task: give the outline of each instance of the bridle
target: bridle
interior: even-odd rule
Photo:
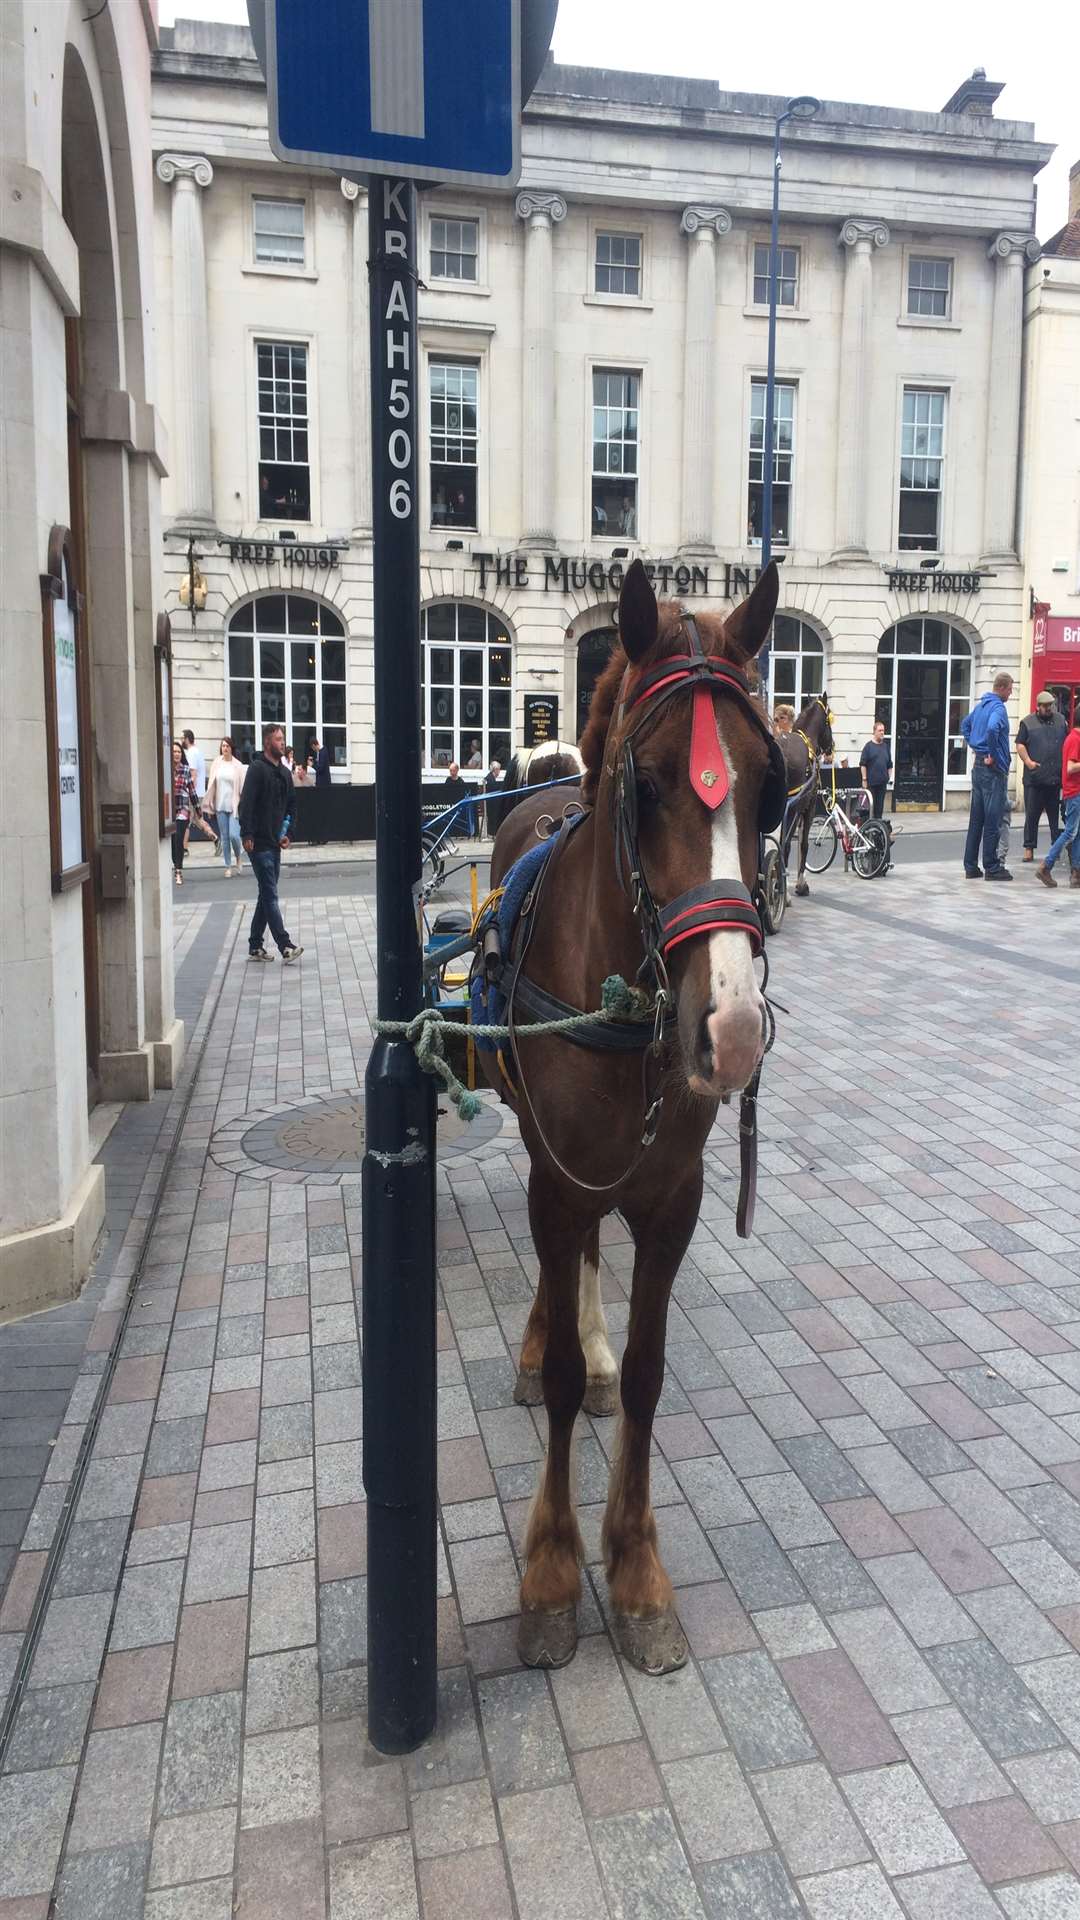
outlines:
[[[653,727],[674,698],[689,694],[693,702],[689,776],[694,793],[711,812],[730,794],[730,778],[716,723],[715,699],[720,694],[734,701],[760,733],[769,750],[769,771],[759,811],[759,832],[772,831],[782,817],[786,796],[786,775],[780,750],[741,670],[726,659],[705,653],[694,619],[684,614],[679,627],[689,648],[639,672],[630,664],[623,675],[611,731],[618,737],[615,760],[610,763],[616,876],[631,902],[644,950],[637,981],[652,989],[656,1020],[643,1067],[644,1125],[633,1163],[615,1180],[601,1185],[583,1181],[562,1163],[547,1140],[525,1086],[513,1023],[513,990],[508,1003],[511,1048],[518,1074],[518,1083],[546,1152],[562,1175],[581,1190],[600,1196],[622,1187],[656,1137],[664,1096],[657,1090],[649,1099],[648,1062],[662,1056],[674,1002],[666,964],[668,955],[687,940],[723,930],[746,933],[755,959],[765,955],[764,929],[753,897],[739,877],[713,877],[659,907],[645,873],[639,843],[639,815],[634,747]],[[740,1097],[739,1125],[741,1176],[736,1228],[741,1238],[751,1232],[756,1191],[757,1103],[761,1061]],[[774,1042],[776,1021],[764,992],[768,977],[767,958],[762,986],[763,1058]],[[523,948],[514,976],[520,976],[526,954]],[[542,882],[535,889],[531,905],[534,911]]]
[[[705,654],[694,618],[684,614],[680,626],[688,644],[688,653],[669,656],[640,673],[628,665],[617,701],[615,727],[620,736],[613,767],[612,796],[616,873],[624,892],[628,892],[646,951],[638,979],[651,980],[658,996],[670,999],[666,957],[687,939],[719,931],[743,931],[750,939],[755,959],[764,953],[764,930],[753,897],[740,878],[712,878],[658,907],[644,871],[638,839],[639,817],[634,747],[655,725],[665,707],[676,697],[690,693],[693,705],[689,776],[694,793],[711,812],[729,795],[730,779],[716,724],[714,697],[722,693],[736,702],[762,736],[769,748],[771,782],[776,778],[775,742],[765,719],[752,697],[746,675],[726,658]],[[774,825],[775,795],[766,818],[758,823],[767,831]],[[632,716],[625,731],[621,731],[625,715]]]

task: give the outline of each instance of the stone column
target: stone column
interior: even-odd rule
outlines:
[[[522,544],[527,547],[551,547],[554,543],[555,424],[553,248],[552,228],[566,218],[566,201],[556,193],[525,190],[516,195],[516,214],[526,223],[522,335]]]
[[[352,207],[350,307],[351,348],[350,352],[354,482],[354,535],[369,535],[372,527],[372,472],[368,242],[368,195],[355,180],[341,178],[341,192]]]
[[[205,157],[165,152],[155,165],[158,178],[172,187],[172,244],[174,367],[173,416],[169,422],[176,525],[200,530],[214,525],[212,481],[209,393],[209,341],[205,253],[201,190],[211,186],[213,167]]]
[[[731,214],[721,207],[695,204],[684,208],[679,225],[688,238],[684,348],[684,399],[681,526],[681,552],[688,554],[713,554],[713,503],[716,285],[716,238],[731,231]]]
[[[1024,267],[1040,258],[1040,244],[1031,233],[999,232],[987,250],[994,269],[990,375],[988,385],[986,480],[984,515],[984,559],[1005,561],[1016,557],[1015,528],[1021,384]]]
[[[835,558],[858,559],[866,558],[866,505],[868,458],[868,401],[870,370],[869,337],[872,307],[872,261],[874,251],[889,244],[889,229],[882,221],[855,219],[844,222],[838,238],[845,251],[838,411]]]

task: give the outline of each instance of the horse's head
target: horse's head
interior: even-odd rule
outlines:
[[[797,730],[807,737],[818,752],[828,755],[834,752],[834,744],[829,707],[828,692],[824,691],[811,697],[802,710],[796,723]]]
[[[626,575],[619,604],[619,645],[598,685],[581,747],[586,766],[584,797],[597,802],[601,820],[610,809],[625,887],[639,899],[639,921],[652,935],[677,1002],[679,1034],[687,1080],[693,1091],[715,1099],[747,1084],[761,1059],[765,1032],[764,1005],[752,964],[761,944],[760,925],[750,899],[757,885],[760,829],[778,824],[786,778],[762,708],[747,690],[744,671],[766,639],[776,604],[779,582],[774,565],[765,570],[750,597],[727,620],[706,613],[691,620],[673,603],[658,605],[641,562],[635,561]]]

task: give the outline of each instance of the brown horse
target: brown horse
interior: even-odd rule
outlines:
[[[575,1652],[582,1549],[571,1491],[571,1433],[582,1402],[612,1408],[618,1372],[607,1342],[598,1284],[600,1219],[617,1208],[631,1230],[636,1246],[627,1344],[621,1371],[622,1426],[602,1534],[617,1643],[631,1663],[654,1674],[680,1666],[687,1656],[649,1500],[649,1453],[654,1412],[663,1382],[667,1298],[698,1218],[703,1182],[702,1153],[720,1101],[756,1082],[764,1047],[767,1012],[753,967],[762,936],[751,896],[758,873],[758,832],[776,825],[783,805],[783,762],[743,673],[769,631],[777,595],[777,570],[768,567],[749,598],[727,620],[658,603],[637,561],[626,574],[619,605],[619,643],[595,693],[582,747],[586,770],[576,811],[588,810],[574,832],[564,829],[527,906],[528,938],[510,980],[511,1006],[518,982],[582,1011],[599,1008],[603,981],[614,974],[666,990],[649,1046],[619,1051],[518,1032],[512,1099],[530,1156],[529,1214],[541,1275],[521,1351],[520,1397],[546,1401],[550,1439],[542,1482],[528,1525],[518,1647],[527,1664],[561,1666]],[[546,792],[522,802],[499,832],[492,861],[494,884],[535,841],[539,817],[575,807]],[[484,1071],[506,1094],[489,1054]]]
[[[834,746],[826,692],[811,697],[799,714],[792,732],[779,737],[787,772],[788,789],[795,817],[790,827],[790,846],[798,845],[796,896],[807,896],[810,890],[805,875],[810,827],[814,816],[819,790],[818,764],[821,754],[832,754]]]

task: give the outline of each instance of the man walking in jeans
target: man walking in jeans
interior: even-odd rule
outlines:
[[[1080,711],[1078,711],[1063,744],[1061,765],[1065,823],[1061,832],[1052,843],[1045,860],[1037,868],[1038,879],[1049,888],[1057,887],[1052,870],[1059,855],[1068,847],[1070,856],[1070,886],[1080,889]]]
[[[304,948],[294,945],[282,921],[278,893],[281,853],[289,844],[293,787],[292,776],[282,763],[285,741],[282,727],[270,724],[263,731],[263,753],[248,769],[240,797],[239,816],[243,847],[248,855],[257,880],[258,898],[249,933],[249,960],[268,963],[273,957],[262,946],[267,925],[284,961],[293,962],[301,956]]]
[[[964,857],[965,876],[970,879],[984,878],[995,881],[1010,881],[1014,878],[999,856],[999,839],[1007,798],[1007,782],[1010,765],[1009,722],[1005,704],[1014,688],[1011,675],[999,672],[991,689],[961,721],[961,732],[974,756],[971,775],[971,803]],[[979,867],[980,842],[984,866]]]

